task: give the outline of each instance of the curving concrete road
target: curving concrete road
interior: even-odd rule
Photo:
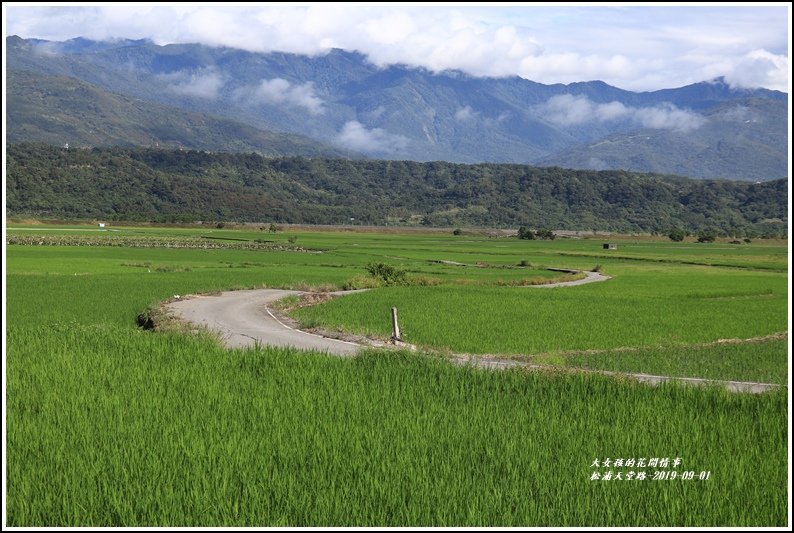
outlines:
[[[278,320],[268,309],[268,305],[287,296],[301,294],[297,291],[270,289],[228,291],[216,296],[197,296],[167,304],[166,309],[183,320],[204,326],[219,333],[225,346],[233,348],[254,346],[258,344],[321,351],[340,356],[353,356],[362,346],[353,343],[327,338],[291,328]]]
[[[532,285],[527,287],[540,288],[551,288],[573,286],[581,285],[596,282],[602,282],[611,279],[611,277],[604,275],[599,272],[585,271],[579,271],[573,270],[568,272],[574,273],[583,272],[587,277],[575,281],[551,283],[550,284]]]

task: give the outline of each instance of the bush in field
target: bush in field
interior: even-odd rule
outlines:
[[[543,240],[553,240],[555,239],[555,235],[552,230],[544,229],[539,229],[536,233],[537,238]]]
[[[671,240],[675,242],[679,242],[683,241],[686,235],[685,231],[679,228],[675,228],[670,231],[669,235],[668,235]]]
[[[369,274],[373,277],[382,281],[386,285],[394,285],[405,284],[407,281],[407,274],[405,270],[383,263],[373,263],[375,262],[367,264],[366,268]]]
[[[463,231],[459,228],[457,228],[453,230],[453,235],[458,236],[462,235],[463,233]]]
[[[522,225],[518,230],[518,238],[528,240],[535,240],[536,237],[534,232],[530,229]]]
[[[716,237],[715,233],[710,231],[704,231],[699,235],[697,239],[699,243],[711,243],[715,241]]]

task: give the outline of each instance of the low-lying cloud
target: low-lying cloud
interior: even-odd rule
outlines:
[[[745,54],[725,75],[725,80],[733,87],[743,88],[766,87],[785,87],[788,82],[790,67],[789,58],[783,55],[774,54],[762,49],[758,49]]]
[[[340,132],[335,139],[336,144],[344,148],[360,152],[368,153],[389,154],[402,151],[407,147],[409,139],[402,135],[390,133],[384,129],[378,128],[367,129],[364,125],[357,121],[348,121],[342,128]]]
[[[462,108],[458,109],[454,115],[455,119],[462,122],[469,121],[477,117],[479,113],[474,111],[470,106],[467,105]]]
[[[319,115],[325,112],[323,99],[316,95],[313,83],[309,82],[298,85],[281,78],[263,79],[259,85],[238,90],[237,96],[251,98],[260,103],[291,106],[302,108],[313,115]]]
[[[573,126],[590,122],[605,122],[623,120],[636,123],[646,128],[674,130],[681,132],[687,132],[698,128],[705,123],[705,118],[698,114],[687,110],[681,109],[671,104],[660,104],[656,106],[639,108],[628,106],[616,101],[603,104],[593,102],[587,96],[564,94],[552,97],[545,103],[536,107],[536,112],[543,118],[548,121],[561,126]]]
[[[207,68],[194,71],[179,71],[172,73],[160,75],[159,78],[167,82],[167,90],[177,94],[194,97],[213,100],[218,97],[221,89],[225,85],[225,80],[222,74],[213,68]]]

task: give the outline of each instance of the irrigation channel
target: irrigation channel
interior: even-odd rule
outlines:
[[[302,350],[315,350],[342,357],[353,357],[361,349],[376,346],[387,347],[386,343],[371,340],[368,345],[326,337],[294,328],[286,324],[271,311],[271,304],[288,296],[301,295],[301,291],[274,289],[256,289],[223,292],[218,295],[193,295],[172,301],[164,306],[167,312],[178,319],[207,328],[219,334],[224,345],[230,348],[265,346],[291,347]],[[732,392],[762,393],[779,386],[774,384],[717,380],[578,369],[570,368],[571,372],[589,372],[630,378],[653,385],[669,381],[675,381],[686,384],[704,386],[717,384]],[[452,363],[497,370],[518,367],[540,370],[558,368],[509,359],[458,354],[448,357]],[[551,288],[605,281],[611,278],[596,272],[585,272],[586,277],[575,281],[533,286],[531,288]],[[351,294],[359,291],[341,291],[330,294],[337,295]]]

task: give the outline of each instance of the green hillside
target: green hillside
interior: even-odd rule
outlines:
[[[579,230],[666,231],[675,226],[694,231],[708,229],[727,234],[741,234],[747,231],[786,233],[787,180],[758,183],[692,180],[686,178],[613,171],[580,171],[507,164],[463,164],[304,158],[265,158],[255,154],[210,153],[194,151],[121,148],[84,150],[59,148],[37,144],[10,145],[7,156],[7,214],[57,217],[156,220],[226,220],[332,224],[355,223],[451,226],[529,227]]]

